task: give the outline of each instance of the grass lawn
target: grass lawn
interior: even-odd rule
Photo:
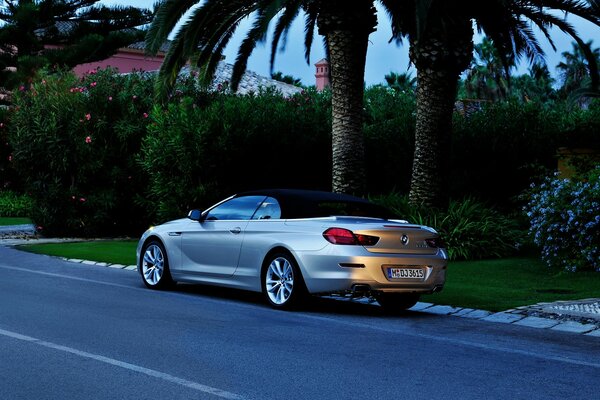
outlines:
[[[561,300],[573,300],[600,297],[600,273],[587,272],[571,273],[560,271],[550,271],[542,262],[535,258],[515,258],[510,259],[452,262],[448,266],[446,287],[440,292],[422,297],[422,301],[463,307],[483,309],[491,311],[500,311],[541,302],[549,302]]]
[[[0,226],[18,225],[25,224],[31,224],[32,222],[29,218],[19,217],[0,217]]]
[[[105,241],[76,242],[68,243],[60,243],[38,244],[26,245],[18,246],[19,249],[35,253],[70,258],[104,262],[116,264],[131,265],[136,264],[136,253],[137,240],[109,240]]]
[[[600,273],[578,273],[572,274],[559,271],[550,271],[536,258],[514,258],[495,260],[451,262],[448,267],[446,285],[442,292],[422,297],[422,301],[448,305],[496,311],[506,310],[516,307],[560,300],[573,300],[600,297]],[[115,240],[53,244],[24,245],[19,247],[24,250],[43,254],[129,265],[135,264],[136,240],[124,241]]]

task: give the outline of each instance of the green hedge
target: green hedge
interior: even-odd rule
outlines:
[[[217,93],[206,97],[202,105],[196,99],[185,97],[179,102],[171,103],[166,110],[156,107],[152,113],[152,123],[144,140],[139,160],[143,170],[150,178],[148,197],[153,199],[153,213],[158,221],[181,216],[190,208],[205,208],[224,196],[245,190],[269,187],[300,187],[320,189],[328,189],[331,181],[329,102],[327,95],[305,92],[286,99],[271,91],[265,91],[254,95],[236,96]]]
[[[71,74],[46,77],[15,94],[15,108],[7,115],[0,115],[3,144],[0,148],[2,181],[31,194],[36,206],[31,216],[50,235],[94,235],[137,234],[149,224],[184,215],[190,207],[204,208],[225,196],[243,190],[268,187],[287,187],[329,189],[331,180],[330,93],[309,90],[286,99],[269,90],[247,96],[201,92],[190,79],[180,82],[166,109],[153,105],[153,80],[141,74],[119,75],[109,69],[78,79]],[[567,104],[555,103],[552,107],[535,103],[508,102],[486,105],[481,111],[467,115],[455,114],[452,145],[449,149],[453,161],[449,196],[457,200],[471,195],[504,208],[514,208],[514,198],[528,186],[532,175],[556,166],[556,149],[561,146],[598,145],[596,132],[600,131],[600,104],[597,100],[586,110],[569,108]],[[366,91],[364,112],[368,186],[369,194],[408,193],[414,148],[415,96],[373,86]],[[20,177],[11,176],[17,169]]]

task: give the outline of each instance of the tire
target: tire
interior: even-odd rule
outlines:
[[[414,306],[418,301],[421,295],[415,294],[389,293],[381,293],[376,296],[377,301],[383,308],[385,312],[391,314],[395,314],[400,313]]]
[[[295,309],[304,301],[307,296],[307,291],[300,271],[296,261],[289,253],[279,252],[271,255],[266,259],[263,267],[261,277],[263,294],[270,306],[276,309],[286,310]]]
[[[141,273],[142,279],[146,287],[159,290],[169,288],[173,286],[174,282],[171,276],[168,261],[167,254],[162,243],[156,240],[152,240],[144,245],[141,252],[142,257],[141,262]]]

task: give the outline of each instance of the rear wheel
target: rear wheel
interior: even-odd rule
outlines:
[[[166,289],[174,284],[170,273],[167,255],[163,245],[158,241],[154,240],[147,243],[142,249],[141,272],[144,284],[149,288],[154,289]]]
[[[306,296],[306,291],[303,279],[301,273],[295,260],[290,254],[284,253],[276,253],[267,258],[263,268],[262,277],[262,283],[263,293],[267,301],[273,308],[280,309],[291,309],[297,307]]]
[[[391,293],[381,293],[376,296],[376,299],[378,302],[384,309],[388,313],[398,313],[406,310],[414,306],[418,301],[421,295],[415,294]]]

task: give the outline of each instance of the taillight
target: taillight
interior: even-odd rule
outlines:
[[[425,241],[429,247],[436,248],[445,248],[446,246],[443,240],[439,237],[435,238],[430,238],[425,240]]]
[[[378,241],[380,237],[359,234],[355,234],[351,231],[347,229],[341,228],[328,228],[323,234],[324,238],[328,241],[333,244],[344,245],[356,245],[371,246],[375,245]]]

